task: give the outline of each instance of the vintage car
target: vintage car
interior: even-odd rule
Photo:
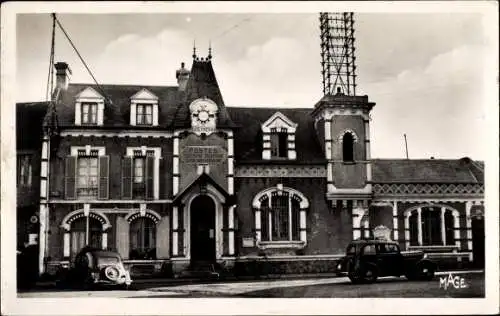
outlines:
[[[86,289],[90,289],[99,286],[119,286],[128,289],[132,282],[129,271],[124,266],[121,256],[116,252],[87,247],[83,249],[76,255],[69,268],[62,268],[58,271],[56,284],[61,287],[81,287]]]
[[[372,283],[376,281],[378,277],[389,276],[395,276],[399,277],[403,275],[410,280],[431,280],[437,268],[436,264],[427,258],[426,254],[420,251],[400,251],[399,245],[396,242],[383,240],[357,240],[350,243],[347,248],[345,257],[341,259],[337,267],[338,274],[347,274],[352,283]]]

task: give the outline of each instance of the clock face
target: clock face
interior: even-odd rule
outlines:
[[[209,119],[209,115],[208,111],[204,110],[202,110],[198,112],[198,120],[203,123],[207,122]]]

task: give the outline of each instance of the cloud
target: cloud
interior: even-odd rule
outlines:
[[[485,143],[484,122],[486,110],[482,77],[486,65],[481,62],[486,50],[481,46],[470,45],[457,47],[445,53],[434,56],[427,65],[404,70],[397,75],[377,83],[366,84],[363,88],[377,104],[373,112],[372,130],[374,130],[373,151],[375,156],[382,152],[385,157],[404,156],[402,138],[403,133],[408,134],[409,146],[422,157],[456,157],[457,153],[463,156],[485,157]]]
[[[173,29],[166,29],[150,37],[142,37],[136,34],[129,34],[123,35],[109,43],[104,49],[97,59],[96,65],[94,66],[96,74],[101,82],[112,83],[153,84],[160,85],[172,85],[176,84],[175,71],[180,67],[180,63],[188,58],[189,53],[192,48],[192,44],[185,32]]]

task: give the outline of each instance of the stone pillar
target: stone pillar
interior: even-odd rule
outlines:
[[[472,262],[473,260],[473,253],[472,232],[472,227],[471,210],[474,203],[473,201],[467,201],[466,204],[466,220],[467,248],[469,252],[469,261]]]
[[[178,212],[178,207],[174,206],[172,210],[172,255],[177,257],[178,253],[178,246],[179,248],[178,239],[178,228],[179,223]]]
[[[422,221],[421,214],[422,210],[423,209],[419,208],[417,210],[417,220],[418,238],[418,243],[421,247],[423,244],[422,227]]]
[[[63,245],[63,257],[66,258],[70,257],[70,234],[67,230],[64,234]]]
[[[398,214],[397,201],[394,201],[393,204],[393,237],[394,241],[398,242],[399,238],[398,223]]]
[[[446,233],[445,218],[445,214],[446,210],[443,206],[441,209],[440,218],[441,228],[441,232],[442,244],[445,245],[446,245]]]
[[[306,225],[306,209],[300,209],[300,240],[304,242],[307,242],[306,229],[307,229]]]
[[[102,235],[102,249],[105,250],[107,249],[108,240],[108,236],[107,232],[103,232]]]
[[[234,233],[234,210],[235,206],[234,205],[229,207],[228,212],[228,245],[229,256],[233,256],[235,252]]]

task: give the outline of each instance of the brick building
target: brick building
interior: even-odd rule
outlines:
[[[30,147],[40,160],[40,174],[36,162],[31,172],[40,178],[40,205],[39,272],[53,272],[58,265],[66,263],[86,244],[118,251],[123,256],[135,275],[169,273],[178,274],[201,267],[203,263],[218,263],[226,268],[243,273],[250,263],[264,260],[272,263],[278,273],[330,271],[351,239],[383,235],[399,242],[402,249],[425,249],[434,257],[450,259],[454,262],[484,264],[483,202],[484,198],[484,164],[469,159],[443,160],[373,159],[370,154],[369,114],[374,105],[367,96],[327,95],[309,108],[251,108],[225,107],[210,58],[193,57],[190,71],[183,65],[176,73],[178,86],[152,86],[73,84],[69,80],[70,70],[66,63],[56,63],[57,86],[54,104],[40,103],[36,109],[19,104],[18,110],[39,112],[40,107],[45,108],[44,133],[33,134],[39,141]],[[18,127],[33,123],[18,112]],[[18,214],[26,214],[19,203]],[[23,152],[19,150],[20,163]]]

